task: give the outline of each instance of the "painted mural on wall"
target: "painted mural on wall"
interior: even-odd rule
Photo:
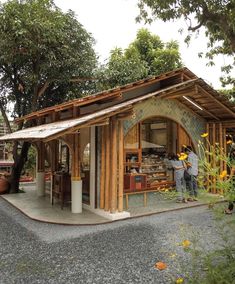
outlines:
[[[201,134],[205,131],[206,123],[204,119],[194,114],[182,104],[176,101],[167,99],[162,99],[152,98],[134,106],[134,114],[132,118],[124,122],[124,134],[126,135],[129,130],[137,123],[150,117],[156,116],[165,117],[173,120],[181,125],[186,131],[190,136],[194,145],[197,146],[198,142],[201,138]]]

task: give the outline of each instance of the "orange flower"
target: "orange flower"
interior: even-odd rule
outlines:
[[[206,133],[204,133],[200,135],[202,136],[200,137],[204,138],[208,136],[210,134]]]
[[[180,284],[184,282],[184,279],[183,278],[179,278],[176,280],[176,284]]]
[[[232,144],[233,142],[231,139],[227,141],[226,144]]]
[[[227,171],[225,170],[223,171],[222,171],[219,177],[221,178],[219,179],[222,179],[227,176]]]
[[[189,247],[191,243],[189,240],[185,240],[182,242],[182,246],[185,248]]]
[[[167,265],[163,262],[158,262],[155,264],[155,268],[157,268],[159,270],[163,270],[167,268]]]

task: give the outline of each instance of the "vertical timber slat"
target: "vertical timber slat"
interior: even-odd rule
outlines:
[[[213,158],[212,162],[213,168],[216,168],[215,152],[216,142],[216,127],[215,123],[213,123],[212,128],[212,142],[213,150],[213,154],[212,158]],[[216,177],[213,177],[212,192],[215,193],[216,191]]]
[[[223,139],[224,147],[223,145],[224,151],[224,155],[227,156],[227,148],[226,133],[226,129],[227,128],[223,127]],[[227,164],[225,160],[224,163],[224,170],[227,170]]]
[[[110,128],[108,124],[106,127],[105,125],[105,139],[106,143],[105,152],[105,207],[105,211],[108,211],[110,208],[109,198],[110,180],[110,132],[109,130]]]
[[[223,152],[223,130],[222,123],[219,123],[219,142],[220,150],[220,154],[222,157],[224,153]],[[220,172],[224,171],[223,170],[223,161],[224,160],[220,159]]]
[[[72,180],[78,181],[81,180],[80,162],[80,135],[81,134],[78,133],[74,134],[73,141],[72,165]]]
[[[210,150],[209,147],[208,141],[206,139],[205,142],[206,143],[205,146],[207,152],[206,154],[206,158],[207,162],[210,162],[210,155],[208,154]],[[206,184],[207,188],[209,186],[209,182],[211,178],[209,174],[210,173],[207,173],[207,177]],[[206,133],[208,133],[209,135],[210,127],[209,123],[208,122],[206,125]],[[209,137],[208,139],[210,138],[210,134]]]
[[[100,208],[103,209],[104,209],[105,199],[105,130],[103,126],[101,129],[101,165],[100,188]]]
[[[111,181],[110,186],[111,184],[110,199],[110,211],[111,213],[115,213],[117,209],[117,124],[117,120],[114,116],[112,119],[112,126],[111,139],[112,143],[111,166]]]
[[[124,178],[124,150],[123,152],[124,144],[124,140],[123,125],[123,121],[121,120],[120,119],[118,127],[119,131],[119,155],[118,160],[119,164],[118,173],[118,211],[121,212],[123,211],[123,196]]]

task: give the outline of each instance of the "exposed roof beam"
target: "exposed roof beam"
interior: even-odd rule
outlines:
[[[206,95],[213,99],[215,101],[228,112],[234,117],[235,117],[235,113],[229,108],[221,102],[215,97],[209,93],[209,92],[205,90],[199,85],[197,85],[198,90],[199,89],[198,91],[202,91],[202,92],[206,93]]]

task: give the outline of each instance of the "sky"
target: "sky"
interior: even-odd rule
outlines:
[[[221,85],[219,78],[221,74],[220,70],[221,66],[225,64],[227,59],[222,56],[215,60],[215,66],[211,67],[206,66],[207,60],[198,57],[198,53],[206,50],[206,45],[207,41],[202,32],[198,37],[193,39],[189,47],[184,42],[184,38],[187,33],[182,35],[177,31],[181,28],[187,29],[186,23],[183,21],[165,23],[161,21],[156,21],[150,25],[144,25],[144,23],[136,23],[135,19],[138,14],[137,0],[54,0],[54,3],[64,11],[71,9],[76,13],[77,19],[84,27],[89,32],[90,32],[96,41],[94,48],[101,61],[99,62],[103,63],[108,59],[110,51],[116,47],[124,49],[136,38],[137,31],[141,28],[144,27],[153,33],[159,36],[163,42],[167,42],[171,40],[177,40],[179,44],[183,64],[187,67],[199,77],[200,77],[217,89],[221,89]]]

